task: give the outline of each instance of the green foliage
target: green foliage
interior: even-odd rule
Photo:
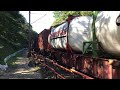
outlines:
[[[92,11],[54,11],[54,15],[55,19],[56,19],[52,25],[54,26],[61,23],[68,18],[68,15],[79,16],[77,15],[84,16],[91,16],[92,15]]]
[[[5,57],[9,55],[10,54],[14,53],[16,51],[16,47],[13,45],[9,43],[5,40],[1,38],[0,39],[0,64],[5,62],[3,61]]]
[[[6,58],[4,57],[10,54],[14,52],[12,51],[16,51],[22,48],[27,47],[28,47],[28,39],[29,25],[26,21],[26,19],[18,12],[20,11],[0,11],[0,42],[1,40],[0,44],[1,48],[0,49],[0,57],[1,59]],[[31,41],[34,40],[35,36],[37,36],[37,33],[36,32],[32,30],[32,25],[30,30],[31,34]]]

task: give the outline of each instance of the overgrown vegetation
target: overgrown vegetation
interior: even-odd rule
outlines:
[[[56,19],[52,25],[54,26],[61,23],[68,18],[68,15],[79,16],[77,15],[84,16],[91,16],[92,15],[92,11],[54,11],[54,15],[55,19]]]
[[[29,24],[26,20],[19,12],[20,11],[0,11],[0,64],[6,56],[13,53],[18,50],[23,48],[28,47],[28,39],[29,41],[28,37],[29,38],[28,34],[29,30]],[[31,35],[30,34],[31,38],[31,43],[37,35],[37,33],[36,32],[32,30],[32,25],[31,27],[31,31],[30,29]]]

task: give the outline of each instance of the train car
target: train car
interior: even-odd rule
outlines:
[[[83,42],[88,42],[92,40],[92,22],[93,20],[91,16],[69,16],[67,20],[61,24],[57,26],[51,28],[51,32],[48,38],[48,41],[51,47],[51,58],[55,60],[60,64],[62,65],[66,65],[69,67],[67,68],[74,66],[72,65],[73,61],[73,55],[77,54],[82,55],[83,49]],[[87,44],[86,47],[88,46]]]
[[[71,20],[67,22],[67,21],[57,27],[53,28],[51,31],[50,38],[49,42],[52,47],[52,48],[65,50],[69,50],[69,49],[75,52],[84,52],[83,50],[83,42],[86,42],[93,41],[92,25],[93,19],[92,17],[88,16],[81,16],[79,17],[75,17]],[[100,49],[105,51],[105,53],[110,53],[108,54],[114,55],[119,57],[120,55],[120,39],[119,35],[120,27],[119,22],[120,24],[120,11],[102,11],[98,13],[95,24],[95,33],[97,38],[100,43],[100,47],[101,45],[102,49]],[[88,46],[87,44],[84,48],[85,50]]]
[[[56,62],[68,68],[72,68],[73,67],[77,70],[79,70],[89,74],[92,75],[103,78],[111,78],[112,76],[112,74],[108,74],[112,69],[110,65],[114,63],[109,63],[109,60],[106,60],[106,57],[103,57],[103,56],[108,54],[107,58],[110,59],[112,58],[109,56],[114,56],[114,59],[119,58],[120,54],[120,29],[120,11],[102,11],[98,13],[96,18],[95,23],[92,22],[94,21],[92,16],[69,16],[67,20],[64,22],[60,24],[50,28],[49,30],[46,29],[44,30],[39,34],[38,45],[41,52],[41,54],[48,56]],[[94,55],[92,54],[97,53],[97,51],[102,52],[102,54],[99,54],[95,57],[92,56]],[[93,32],[93,23],[95,26],[95,30]],[[83,53],[88,52],[87,56]],[[95,49],[95,44],[98,47],[96,48]],[[119,64],[115,64],[118,65],[119,67]],[[118,59],[117,59],[118,61],[120,60]],[[101,58],[102,56],[102,60]]]
[[[48,37],[51,31],[51,29],[45,29],[39,34],[38,39],[38,47],[40,51],[41,54],[46,55],[47,54],[48,42]]]
[[[95,25],[96,29],[96,34],[97,38],[101,44],[101,46],[106,52],[116,56],[120,56],[120,11],[102,11],[100,12],[99,12],[97,16]]]

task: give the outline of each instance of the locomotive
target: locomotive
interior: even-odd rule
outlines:
[[[78,70],[83,66],[82,59],[85,56],[87,56],[91,58],[118,58],[119,61],[120,53],[120,11],[100,11],[96,16],[95,21],[94,18],[91,16],[72,16],[70,15],[67,20],[60,24],[55,26],[51,26],[50,29],[45,29],[40,33],[39,34],[37,41],[36,43],[35,41],[36,46],[31,49],[37,54],[41,54],[45,56],[55,60],[57,62],[62,65],[70,68],[73,67]],[[82,60],[77,62],[78,58],[80,60]],[[92,70],[90,73],[94,74],[93,73]],[[88,63],[90,60],[89,58],[89,60]],[[93,67],[88,67],[91,68]]]

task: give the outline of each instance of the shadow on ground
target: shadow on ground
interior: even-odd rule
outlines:
[[[29,59],[28,59],[26,54],[27,52],[27,50],[26,50],[22,52],[22,54],[23,52],[22,57],[17,57],[17,60],[15,62],[15,66],[7,67],[9,68],[5,71],[1,71],[0,69],[0,79],[42,79],[42,77],[40,73],[39,72],[40,68],[38,67],[29,67],[28,65]]]

